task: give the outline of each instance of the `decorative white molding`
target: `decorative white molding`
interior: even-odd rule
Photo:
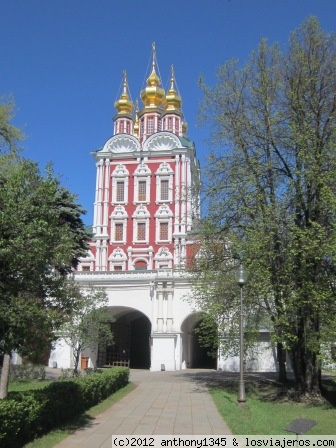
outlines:
[[[118,164],[115,168],[113,172],[112,171],[112,176],[115,177],[124,177],[129,176],[129,172],[125,166],[126,165],[120,164]]]
[[[173,256],[167,247],[163,246],[159,250],[155,256],[154,255],[155,267],[156,269],[165,268],[171,269],[172,268]]]
[[[162,219],[166,219],[172,217],[173,217],[173,213],[167,204],[163,204],[162,206],[161,204],[154,216],[155,218]]]
[[[112,253],[109,258],[108,257],[110,271],[115,271],[116,266],[121,266],[123,272],[127,269],[126,268],[127,257],[124,251],[119,247],[115,248]]]
[[[167,162],[162,162],[164,163],[161,163],[155,174],[157,175],[155,176],[161,176],[165,175],[166,176],[174,174],[174,172],[173,170]]]
[[[174,149],[183,147],[179,138],[175,135],[169,132],[160,132],[149,137],[145,142],[143,146],[143,151],[170,151]]]
[[[125,134],[118,134],[109,139],[105,144],[101,152],[106,152],[119,153],[117,154],[139,151],[141,150],[141,146],[138,140],[133,136]]]

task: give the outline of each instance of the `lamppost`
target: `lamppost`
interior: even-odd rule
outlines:
[[[242,264],[236,272],[236,281],[240,288],[241,295],[240,300],[240,371],[239,390],[237,399],[239,403],[244,404],[246,401],[245,387],[244,380],[244,363],[243,359],[244,355],[244,344],[243,321],[243,287],[246,282],[247,278],[247,274]]]

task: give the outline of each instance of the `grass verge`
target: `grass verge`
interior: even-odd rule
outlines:
[[[88,423],[96,416],[109,408],[126,395],[136,387],[131,382],[128,385],[116,392],[105,400],[90,409],[84,414],[65,425],[25,445],[24,448],[51,448],[71,434]]]
[[[322,403],[317,405],[298,403],[288,399],[286,395],[282,394],[281,388],[274,384],[270,384],[261,382],[246,382],[246,389],[247,401],[245,406],[239,406],[237,402],[238,382],[224,382],[223,387],[209,388],[210,392],[219,411],[235,435],[257,434],[274,435],[293,435],[283,429],[294,420],[300,418],[312,420],[318,423],[305,434],[310,435],[336,435],[336,410],[334,401],[335,385],[329,385],[329,392],[326,393],[326,400]]]

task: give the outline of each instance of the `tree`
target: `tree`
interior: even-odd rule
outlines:
[[[81,291],[77,284],[72,284],[73,296],[77,298],[69,316],[66,321],[61,327],[59,331],[59,336],[73,349],[74,369],[74,375],[78,375],[78,367],[81,354],[84,350],[89,349],[95,350],[98,344],[107,345],[112,345],[113,341],[113,336],[111,330],[111,326],[112,318],[107,314],[106,307],[108,300],[106,293],[102,290],[92,290],[92,289]]]
[[[243,68],[237,61],[230,61],[219,68],[217,84],[211,88],[200,81],[204,94],[201,119],[212,127],[212,150],[207,169],[208,220],[216,231],[218,240],[229,242],[232,263],[242,261],[250,274],[246,296],[253,300],[253,308],[267,312],[281,359],[282,348],[289,351],[299,394],[320,394],[320,378],[322,361],[336,335],[335,264],[336,236],[335,228],[336,209],[335,192],[336,178],[335,162],[336,124],[336,40],[334,35],[324,34],[316,18],[309,18],[298,30],[292,33],[287,51],[283,51],[276,45],[269,46],[264,39]]]
[[[4,98],[0,98],[0,153],[7,149],[13,152],[17,150],[17,146],[18,142],[22,140],[24,136],[21,130],[12,125],[10,122],[14,115],[14,111],[15,107],[14,102],[12,98],[6,101]]]
[[[73,306],[73,302],[67,282],[68,276],[77,265],[79,257],[86,253],[88,238],[81,217],[83,211],[76,201],[76,197],[63,187],[53,173],[51,167],[47,167],[46,174],[42,174],[35,163],[10,152],[0,155],[0,269],[1,273],[0,284],[0,352],[5,353],[0,398],[4,397],[7,393],[8,378],[4,377],[11,353],[15,350],[24,356],[36,339],[35,329],[44,330],[47,338],[57,329]]]

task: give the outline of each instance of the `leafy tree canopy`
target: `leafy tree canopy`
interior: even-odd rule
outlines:
[[[204,95],[200,119],[212,130],[211,149],[205,174],[208,216],[200,235],[201,245],[207,258],[198,277],[203,286],[195,286],[194,297],[204,303],[204,288],[210,290],[210,309],[221,296],[219,290],[214,297],[211,289],[219,287],[224,299],[223,309],[232,310],[234,292],[224,275],[242,261],[249,274],[249,281],[246,286],[247,310],[255,320],[255,329],[261,314],[272,323],[271,330],[280,350],[282,346],[290,353],[297,386],[302,393],[319,393],[321,366],[331,342],[336,338],[335,304],[336,240],[336,205],[335,196],[336,174],[336,40],[334,35],[323,33],[316,18],[311,17],[291,35],[288,47],[284,50],[263,40],[244,66],[235,60],[227,62],[218,70],[216,86],[208,86],[201,80],[201,85]],[[211,239],[216,241],[217,252],[219,243],[226,249],[213,259],[208,254]],[[201,249],[198,262],[203,259]]]

